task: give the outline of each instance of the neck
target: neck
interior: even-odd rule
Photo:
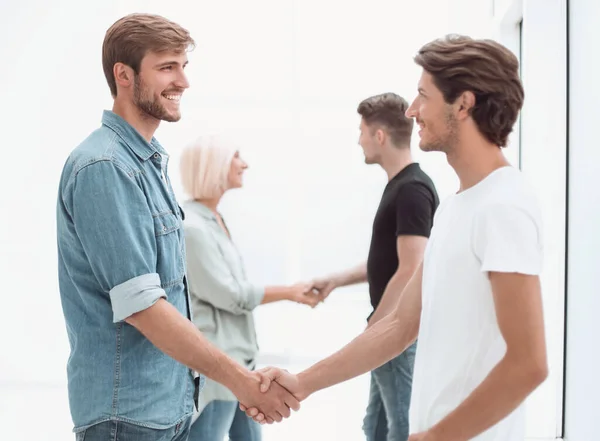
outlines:
[[[455,150],[447,154],[447,158],[448,162],[456,172],[460,182],[460,192],[472,187],[481,181],[496,169],[510,165],[506,159],[500,147],[489,142],[482,137],[479,137],[468,142],[458,142]]]
[[[201,203],[211,210],[213,213],[217,214],[217,210],[218,204],[219,204],[222,197],[222,195],[214,198],[210,198],[196,199],[196,201]]]
[[[388,177],[388,181],[395,177],[398,173],[413,162],[411,152],[409,146],[400,148],[394,147],[389,148],[390,154],[383,158],[380,165],[385,171]]]
[[[118,99],[115,99],[112,111],[121,117],[135,129],[147,142],[151,142],[151,141],[161,121],[144,113],[136,106],[130,103],[126,103]]]

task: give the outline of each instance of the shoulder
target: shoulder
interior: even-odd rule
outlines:
[[[422,195],[435,198],[437,194],[434,183],[430,177],[423,171],[418,163],[413,163],[407,167],[409,167],[395,183],[394,190],[397,194],[411,194]]]
[[[436,205],[437,196],[434,188],[427,183],[417,179],[411,179],[398,183],[394,189],[394,197],[397,204],[419,204]]]
[[[136,174],[137,168],[133,166],[127,155],[127,149],[123,148],[120,137],[107,127],[102,126],[93,132],[74,149],[70,154],[64,166],[64,173],[69,181],[73,180],[84,170],[91,168],[96,172],[101,174],[111,172],[115,169],[119,170],[131,178]]]
[[[209,219],[207,219],[199,213],[195,204],[198,204],[193,201],[187,201],[181,204],[182,208],[186,214],[186,218],[183,222],[184,229],[186,234],[191,234],[197,236],[207,236],[210,231]]]
[[[537,223],[541,223],[541,210],[536,192],[526,176],[519,170],[512,167],[499,171],[492,184],[492,188],[481,207],[479,211],[483,213],[490,212],[498,213],[502,211],[513,212],[520,212],[525,214]]]

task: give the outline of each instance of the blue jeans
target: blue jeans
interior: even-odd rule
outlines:
[[[114,420],[96,424],[82,431],[76,433],[76,441],[177,441],[187,441],[191,422],[191,417],[189,417],[170,428],[161,430],[146,428],[146,427]]]
[[[400,355],[371,372],[371,381],[369,402],[363,424],[363,428],[367,441],[407,441],[409,433],[409,425],[408,416],[412,386],[412,381],[416,347],[416,342]]]
[[[223,441],[228,433],[230,441],[261,441],[261,426],[250,418],[243,412],[239,409],[239,402],[215,400],[210,402],[203,410],[198,418],[192,425],[189,437],[189,441]]]

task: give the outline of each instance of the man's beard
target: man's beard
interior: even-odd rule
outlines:
[[[432,140],[425,144],[420,145],[421,150],[426,152],[437,151],[442,152],[447,154],[453,151],[458,141],[458,125],[456,119],[452,113],[446,112],[444,120],[446,128],[446,132],[443,137],[437,137],[436,139]]]
[[[139,108],[141,112],[155,119],[170,122],[178,122],[181,116],[180,114],[173,115],[169,114],[165,108],[160,102],[160,98],[156,98],[149,92],[147,87],[139,75],[134,75],[134,104]]]

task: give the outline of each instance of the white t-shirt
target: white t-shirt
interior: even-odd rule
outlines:
[[[506,346],[498,326],[490,283],[487,272],[514,272],[538,276],[542,266],[542,241],[541,216],[536,199],[520,171],[511,167],[503,167],[494,171],[478,184],[445,200],[437,210],[424,258],[422,294],[422,310],[414,372],[410,413],[410,432],[415,433],[429,429],[462,403],[485,378],[504,355]],[[477,441],[523,441],[525,436],[524,410],[520,407],[495,426],[473,439]]]

